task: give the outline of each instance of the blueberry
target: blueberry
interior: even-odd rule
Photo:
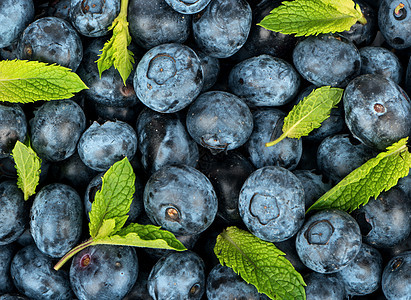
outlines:
[[[109,1],[101,0],[71,0],[69,17],[72,24],[80,34],[90,37],[100,37],[109,33],[108,29],[120,11],[120,0],[113,0]]]
[[[139,268],[137,255],[133,247],[106,245],[98,245],[88,247],[76,254],[73,258],[70,268],[70,281],[72,289],[79,300],[89,300],[93,299],[97,300],[109,300],[122,299],[130,290],[136,282]]]
[[[388,300],[409,300],[411,293],[411,281],[410,277],[411,269],[411,251],[407,251],[392,258],[388,263],[384,269],[382,276],[382,289],[385,296]]]
[[[15,289],[10,273],[10,267],[12,259],[14,256],[16,251],[15,249],[15,245],[13,244],[7,244],[9,245],[4,245],[0,246],[0,294],[3,294],[11,292],[15,290]]]
[[[188,132],[197,143],[207,148],[216,153],[237,148],[244,144],[252,133],[253,125],[253,121],[251,111],[244,101],[232,94],[226,92],[216,91],[211,91],[202,94],[195,100],[189,108],[187,115],[186,124]]]
[[[135,154],[137,149],[137,137],[133,128],[128,124],[121,121],[112,122],[108,121],[101,125],[95,122],[84,132],[79,141],[78,146],[78,154],[85,165],[96,171],[106,171],[116,162],[127,156],[130,161]]]
[[[150,49],[156,46],[166,43],[181,43],[185,42],[189,35],[191,30],[191,16],[178,13],[173,9],[163,0],[131,0],[128,9],[128,20],[130,28],[129,28],[132,38],[137,44],[146,49]]]
[[[50,184],[42,188],[36,195],[31,208],[30,231],[39,250],[49,256],[57,258],[61,257],[74,247],[79,241],[82,231],[83,204],[77,192],[69,186],[57,183],[55,184]]]
[[[143,104],[158,112],[165,113],[171,113],[176,112],[184,108],[191,103],[200,92],[203,85],[203,72],[200,60],[194,51],[187,46],[179,44],[171,43],[157,46],[149,50],[140,61],[137,67],[134,77],[134,88],[138,97]]]
[[[194,16],[193,21],[193,30],[194,38],[199,48],[207,54],[213,57],[220,58],[226,58],[232,55],[242,47],[246,41],[251,27],[252,13],[250,6],[245,0],[213,0],[202,12]]]
[[[297,252],[302,262],[309,268],[319,273],[325,273],[325,274],[338,272],[348,265],[356,256],[360,250],[362,242],[361,234],[359,226],[353,217],[343,211],[331,209],[326,209],[311,216],[305,223],[297,234],[296,243]]]
[[[404,82],[404,86],[406,91],[410,96],[411,92],[411,56],[408,62],[408,66],[406,72],[406,77]]]
[[[411,232],[411,220],[409,216],[411,213],[411,204],[410,200],[407,196],[401,189],[394,187],[389,190],[389,191],[381,193],[377,198],[371,198],[369,202],[355,211],[355,217],[360,225],[364,242],[365,242],[377,248],[383,248],[392,247],[406,239]]]
[[[18,290],[23,294],[31,299],[48,299],[52,300],[59,299],[73,299],[73,293],[70,287],[69,277],[66,271],[62,270],[56,271],[53,268],[56,262],[49,257],[38,250],[35,245],[30,245],[18,251],[12,260],[10,270],[13,281]]]
[[[70,7],[71,0],[56,0],[52,2],[49,2],[47,13],[47,15],[53,17],[57,17],[69,21]]]
[[[265,143],[277,139],[282,133],[284,118],[286,114],[279,110],[274,108],[263,108],[258,110],[254,111],[253,115],[254,119],[254,128],[252,133],[245,146],[248,152],[251,161],[255,167],[260,168],[264,166],[268,166],[277,165],[292,170],[296,168],[302,155],[302,140],[298,139],[286,138],[274,146],[266,148]]]
[[[306,296],[306,300],[340,300],[345,299],[345,293],[344,286],[341,281],[332,275],[322,274],[313,272],[304,277],[304,279],[307,285],[305,288]]]
[[[411,199],[411,173],[409,173],[408,176],[404,177],[400,179],[399,179],[397,187],[401,189],[405,192],[409,199]]]
[[[174,114],[161,114],[147,108],[142,111],[137,120],[136,126],[139,148],[141,155],[141,161],[145,170],[150,174],[158,170],[167,165],[178,164],[184,164],[195,167],[199,157],[198,146],[189,135],[182,120],[181,116]]]
[[[122,300],[153,300],[153,299],[149,294],[147,285],[148,275],[149,277],[149,272],[139,270],[138,277],[138,279],[135,284],[129,292]],[[152,250],[154,249],[149,249]]]
[[[401,80],[403,71],[402,66],[397,56],[392,52],[382,47],[364,47],[359,50],[361,58],[362,63],[361,68],[361,74],[379,74],[391,79],[396,83],[399,84]]]
[[[165,0],[174,10],[180,13],[185,14],[193,14],[197,13],[201,11],[209,4],[211,0]]]
[[[4,158],[9,157],[14,147],[17,140],[24,142],[27,132],[27,124],[26,117],[23,110],[20,106],[16,104],[2,103],[0,106],[0,158]]]
[[[296,250],[295,241],[295,234],[294,236],[284,241],[280,242],[275,242],[275,245],[278,249],[286,254],[286,258],[292,265],[295,269],[295,270],[301,274],[305,274],[306,272],[310,270],[304,265],[300,259]]]
[[[13,242],[17,240],[19,236],[23,233],[28,223],[28,209],[22,192],[17,186],[15,182],[9,181],[5,181],[0,183],[0,231],[0,245],[5,245]]]
[[[344,268],[336,274],[337,278],[342,282],[348,295],[352,296],[359,295],[367,295],[377,290],[381,286],[382,264],[382,256],[376,249],[366,244],[362,244],[360,251],[354,259]]]
[[[13,42],[19,38],[19,36],[23,31],[34,19],[34,14],[35,12],[33,0],[2,0],[0,3],[0,24],[2,24],[0,27],[0,48],[4,48],[10,46]]]
[[[359,75],[361,64],[359,52],[353,43],[344,37],[331,35],[321,35],[317,36],[312,36],[305,39],[297,44],[293,52],[293,59],[294,65],[298,72],[308,81],[318,86],[329,85],[339,87],[345,87],[349,81]]]
[[[71,156],[76,150],[77,143],[86,126],[86,121],[84,112],[78,104],[71,100],[48,101],[40,107],[35,113],[35,117],[30,121],[31,129],[31,136],[33,148],[40,157],[50,161],[61,161]]]
[[[317,164],[320,171],[335,184],[341,180],[354,170],[376,155],[375,151],[353,138],[348,134],[340,134],[331,136],[324,139],[319,146],[317,152]]]
[[[353,135],[366,145],[377,150],[385,150],[385,148],[402,138],[408,136],[411,131],[411,104],[410,100],[403,90],[393,81],[380,75],[369,74],[359,76],[350,82],[344,91],[343,102],[344,106],[346,123]]]
[[[299,179],[292,172],[280,167],[267,166],[259,169],[253,172],[244,183],[240,191],[238,203],[240,215],[248,229],[256,236],[266,241],[273,242],[278,242],[286,240],[294,235],[300,228],[304,221],[305,208],[304,207],[304,191]]]
[[[22,295],[13,293],[11,294],[5,294],[0,296],[0,300],[28,300],[30,299]]]
[[[207,287],[206,292],[208,300],[234,299],[260,300],[260,295],[257,290],[254,286],[246,282],[237,274],[230,268],[219,264],[214,267],[209,274],[207,278]]]
[[[62,19],[54,17],[44,17],[33,22],[24,30],[19,43],[19,59],[23,59],[39,61],[50,63],[56,63],[75,71],[81,62],[83,54],[83,48],[81,40],[74,28],[66,21]]]
[[[280,106],[289,102],[295,97],[298,91],[300,83],[300,79],[298,74],[291,64],[281,59],[266,55],[261,55],[243,61],[235,66],[231,71],[229,77],[229,86],[233,93],[244,99],[249,106]]]
[[[178,235],[182,235],[199,234],[209,227],[215,218],[217,211],[217,199],[212,185],[205,175],[192,167],[180,165],[174,166],[166,166],[153,174],[149,179],[146,184],[144,192],[144,206],[147,214],[152,222]]]
[[[402,1],[386,0],[382,0],[378,12],[378,24],[381,32],[388,44],[392,47],[396,49],[403,49],[407,48],[411,46],[411,2],[408,0]]]
[[[117,70],[113,67],[103,72],[100,79],[100,77],[96,62],[99,59],[100,51],[103,47],[106,40],[103,38],[96,38],[85,48],[84,57],[79,67],[77,72],[80,77],[89,88],[84,91],[89,101],[94,103],[98,106],[105,105],[117,107],[128,107],[139,103],[133,87],[132,78],[133,73],[130,74],[125,87],[122,79]],[[140,50],[132,43],[129,48],[133,51],[135,60],[139,60],[139,54]]]
[[[156,300],[175,299],[185,299],[189,300],[200,299],[205,291],[205,285],[204,262],[198,255],[190,251],[183,252],[175,252],[165,256],[162,258],[155,264],[150,273],[147,284],[150,295]]]
[[[195,51],[197,54],[200,60],[201,65],[203,70],[204,79],[203,86],[201,92],[204,92],[210,89],[217,81],[220,71],[220,63],[218,58],[212,57],[207,55],[202,51],[196,49]]]

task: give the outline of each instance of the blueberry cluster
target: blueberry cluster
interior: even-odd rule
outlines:
[[[333,209],[305,214],[307,208],[345,176],[390,145],[411,134],[411,59],[411,1],[384,0],[376,1],[357,0],[368,24],[355,24],[349,31],[302,38],[270,31],[256,25],[282,1],[270,0],[129,0],[128,19],[134,57],[133,72],[124,83],[117,70],[111,68],[100,75],[96,62],[109,34],[108,28],[119,13],[122,0],[0,0],[0,60],[23,59],[59,64],[76,72],[89,88],[69,99],[29,104],[0,103],[0,299],[257,299],[268,299],[230,269],[219,264],[213,251],[217,235],[227,226],[237,226],[277,246],[305,279],[307,299],[411,299],[411,175],[400,180],[398,185],[351,213]],[[130,160],[136,174],[135,191],[127,222],[158,225],[174,234],[190,250],[185,252],[106,245],[97,245],[82,250],[58,272],[52,267],[68,251],[89,237],[87,226],[89,213],[96,193],[102,186],[101,175],[124,156]],[[287,112],[315,89],[323,85],[344,88],[343,99],[322,126],[301,139],[286,138],[273,147],[265,147],[265,143],[280,137]],[[23,142],[28,135],[33,148],[42,160],[40,182],[36,194],[26,202],[16,183],[17,175],[10,154],[17,140]]]

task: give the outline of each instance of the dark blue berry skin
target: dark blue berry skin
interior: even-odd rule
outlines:
[[[360,228],[355,219],[347,213],[343,211],[331,209],[327,209],[316,213],[309,218],[297,234],[296,243],[297,252],[302,262],[309,268],[317,272],[326,274],[338,272],[349,264],[356,256],[360,250],[362,242]]]
[[[56,0],[52,2],[49,2],[47,13],[47,15],[52,17],[56,17],[69,21],[70,7],[71,0]]]
[[[359,76],[349,83],[344,92],[343,100],[346,124],[353,135],[366,145],[377,150],[385,150],[385,148],[410,134],[411,130],[411,103],[409,98],[401,88],[391,80],[380,75],[369,74]]]
[[[180,13],[185,14],[192,14],[197,13],[201,11],[209,4],[211,0],[182,0],[184,1],[178,0],[165,0],[174,10]]]
[[[409,96],[411,93],[411,56],[408,62],[408,67],[407,67],[405,79],[404,84],[405,89]]]
[[[24,113],[22,108],[17,104],[10,104],[2,103],[0,106],[0,158],[4,158],[9,157],[14,147],[17,140],[24,142],[27,132],[27,124],[26,117]]]
[[[156,46],[166,43],[182,43],[186,41],[191,31],[191,16],[178,13],[173,9],[163,0],[152,0],[148,1],[144,0],[131,0],[128,9],[128,20],[130,33],[134,42],[146,49],[150,49]]]
[[[0,246],[0,294],[3,294],[13,292],[15,289],[10,273],[10,266],[12,259],[14,256],[16,251],[15,248],[14,244],[7,244],[9,245],[4,245]]]
[[[250,174],[254,171],[254,167],[252,165],[245,157],[238,153],[234,152],[230,152],[226,154],[222,153],[214,155],[209,152],[203,151],[205,152],[201,157],[199,163],[199,170],[208,177],[212,184],[216,193],[218,201],[218,215],[229,223],[237,223],[241,221],[238,209],[238,197],[242,186]]]
[[[22,295],[13,293],[11,294],[5,294],[0,296],[0,300],[30,300],[30,299]]]
[[[186,251],[184,252],[175,252],[163,257],[155,264],[150,273],[147,284],[150,295],[154,300],[177,299],[200,300],[206,289],[206,282],[204,270],[205,269],[203,260],[195,253],[190,251]]]
[[[379,7],[378,14],[378,23],[380,30],[386,41],[390,46],[396,49],[403,49],[407,48],[411,46],[411,1],[407,0],[403,1],[386,0],[382,0]],[[398,13],[395,12],[396,8],[401,2],[404,6],[403,8],[399,9]]]
[[[215,192],[212,185],[205,175],[192,167],[181,165],[175,166],[165,166],[151,176],[146,184],[144,192],[144,205],[146,213],[152,222],[178,235],[186,235],[199,234],[209,227],[215,218],[217,212],[218,204]]]
[[[80,33],[85,36],[92,37],[100,37],[109,33],[108,29],[120,11],[120,0],[113,0],[109,1],[101,0],[72,0],[70,6],[70,20],[73,26]]]
[[[294,235],[301,227],[304,221],[305,210],[304,201],[304,190],[298,178],[291,172],[286,169],[279,167],[268,166],[258,169],[251,174],[244,183],[240,191],[238,203],[240,215],[248,229],[256,236],[266,241],[273,242],[280,242],[286,240]]]
[[[33,0],[2,0],[0,3],[0,24],[2,24],[0,27],[0,48],[4,48],[10,46],[13,42],[17,40],[19,36],[23,31],[34,19],[34,5]]]
[[[320,171],[335,184],[337,183],[354,170],[376,155],[376,152],[371,149],[352,137],[348,134],[339,134],[337,135],[331,136],[324,139],[319,146],[317,152],[317,164]]]
[[[411,213],[411,204],[410,200],[407,196],[401,189],[394,187],[389,190],[389,191],[381,193],[377,198],[373,198],[365,205],[356,210],[354,215],[360,225],[364,242],[376,248],[386,248],[394,246],[407,238],[411,232],[411,220],[409,217]]]
[[[133,128],[125,122],[119,121],[114,122],[108,121],[101,125],[95,122],[84,132],[79,141],[78,146],[78,154],[85,165],[96,171],[106,171],[116,162],[127,156],[130,161],[135,154],[137,149],[137,136]]]
[[[308,209],[317,200],[330,189],[332,188],[331,182],[325,178],[322,174],[317,174],[312,170],[301,170],[299,169],[292,172],[297,176],[303,186],[305,195],[305,207]]]
[[[210,89],[217,81],[220,71],[220,63],[218,58],[212,57],[207,55],[203,52],[199,50],[195,50],[200,60],[201,65],[203,70],[204,79],[203,86],[201,92],[204,92]]]
[[[265,143],[277,139],[282,133],[282,127],[286,113],[274,108],[269,108],[267,109],[261,109],[253,112],[254,122],[254,128],[252,133],[245,146],[248,152],[250,160],[256,168],[260,168],[264,166],[270,166],[277,165],[292,170],[296,168],[302,155],[302,140],[298,139],[286,138],[277,144],[271,147],[265,147]]]
[[[199,158],[198,146],[190,136],[186,130],[185,125],[178,114],[161,114],[147,108],[142,111],[137,120],[136,126],[139,148],[141,155],[141,161],[144,168],[149,174],[154,173],[166,165],[179,164],[183,164],[195,167]]]
[[[251,27],[252,13],[250,6],[245,0],[212,0],[205,10],[193,17],[193,32],[195,41],[200,49],[210,56],[218,58],[226,58],[234,54],[243,46],[247,39]]]
[[[56,271],[53,268],[56,262],[52,259],[38,250],[35,245],[30,245],[18,251],[12,260],[10,270],[13,281],[19,292],[32,299],[48,299],[52,300],[59,299],[73,299],[73,293],[70,287],[69,277],[66,271],[62,270]]]
[[[293,54],[293,59],[294,65],[298,72],[308,81],[318,86],[328,85],[338,87],[344,87],[354,78],[360,74],[361,62],[359,52],[353,43],[341,36],[324,35],[309,37],[298,43],[294,49]]]
[[[272,10],[280,5],[282,1],[278,0],[264,0],[259,2],[252,12],[252,24],[246,43],[230,58],[236,61],[242,61],[249,58],[265,54],[284,59],[288,59],[291,55],[298,39],[293,35],[281,34],[283,33],[268,30],[256,24],[261,22],[263,18],[267,16]],[[251,5],[254,2],[250,2]]]
[[[85,92],[88,100],[91,101],[97,105],[105,105],[119,107],[128,107],[134,105],[139,102],[135,93],[133,86],[133,71],[127,80],[125,87],[122,79],[117,70],[113,67],[103,72],[101,78],[100,77],[96,62],[99,58],[100,52],[103,48],[106,41],[104,38],[96,38],[85,48],[84,57],[77,73],[84,82],[89,88]],[[131,44],[129,49],[132,49],[135,55],[135,60],[138,61],[139,52],[138,48],[133,44]]]
[[[75,246],[79,241],[82,231],[83,209],[83,204],[79,195],[74,189],[67,185],[55,183],[57,184],[50,184],[42,188],[36,195],[31,208],[30,219],[30,231],[37,246],[40,251],[54,258],[60,258]]]
[[[143,194],[144,188],[139,177],[136,175],[135,182],[135,193],[133,194],[133,198],[130,207],[130,211],[128,212],[128,216],[127,223],[136,222],[138,217],[143,211]],[[97,191],[101,190],[102,186],[102,178],[105,173],[100,173],[92,179],[88,185],[85,193],[84,200],[85,213],[89,221],[89,214]]]
[[[55,162],[64,160],[71,156],[76,151],[77,143],[86,126],[86,120],[85,115],[81,107],[75,102],[71,100],[48,101],[40,107],[35,113],[35,117],[30,121],[31,129],[31,138],[32,146],[40,158]]]
[[[198,96],[203,86],[203,80],[204,76],[200,60],[195,52],[187,46],[174,43],[160,45],[149,50],[142,58],[138,64],[134,77],[134,88],[138,97],[143,104],[158,112],[165,113],[171,113],[176,112],[184,108],[188,105]]]
[[[252,132],[253,126],[253,118],[250,110],[244,101],[232,94],[220,91],[210,91],[200,95],[192,104],[188,110],[186,122],[187,129],[192,138],[199,144],[215,153],[234,149],[243,145],[248,139]]]
[[[122,300],[153,300],[153,299],[149,294],[147,284],[148,277],[150,272],[142,271],[140,268],[138,276],[138,279],[135,284],[130,291]],[[155,250],[153,249],[143,248],[149,250]],[[157,250],[159,249],[154,249]]]
[[[17,240],[19,236],[23,233],[28,223],[28,211],[23,193],[21,191],[17,186],[15,181],[5,181],[0,184],[0,232],[0,245],[4,245],[9,244]]]
[[[361,9],[361,11],[367,22],[366,24],[362,24],[358,22],[351,26],[350,30],[342,32],[341,35],[342,35],[352,42],[357,46],[366,46],[370,44],[374,39],[376,35],[377,31],[377,21],[378,23],[376,11],[365,1],[359,0],[355,0],[355,3],[357,3]]]
[[[385,296],[388,300],[408,300],[411,294],[411,282],[410,278],[411,268],[411,251],[407,251],[392,258],[384,269],[382,276],[382,289]]]
[[[399,84],[402,78],[402,72],[403,74],[402,66],[397,56],[392,52],[385,48],[381,47],[372,47],[370,46],[359,49],[362,63],[361,68],[361,74],[379,74],[391,79],[396,83]]]
[[[306,300],[340,300],[345,299],[345,294],[344,285],[336,277],[332,275],[322,274],[315,272],[313,272],[304,277],[304,280],[307,285],[305,288],[306,296]]]
[[[139,268],[138,259],[134,247],[107,245],[97,245],[88,247],[76,254],[73,258],[70,269],[70,281],[72,289],[79,300],[111,300],[122,299],[128,293],[135,283],[137,279]]]
[[[281,59],[264,54],[256,57],[245,60],[235,66],[230,72],[228,81],[229,87],[234,94],[244,99],[249,106],[281,106],[291,101],[297,94],[300,84],[300,80],[299,75],[292,65]]]
[[[208,300],[234,299],[261,300],[260,295],[257,290],[254,286],[246,282],[237,274],[230,268],[219,264],[214,267],[209,274],[207,278],[207,287],[206,292]]]
[[[403,190],[410,199],[411,199],[411,173],[409,173],[409,175],[400,179],[399,179],[397,187]]]
[[[337,278],[342,282],[348,295],[355,296],[367,295],[377,290],[381,284],[381,277],[383,269],[382,263],[383,263],[381,254],[374,248],[366,244],[362,244],[360,251],[354,259],[344,268],[336,274]]]
[[[23,59],[39,61],[49,63],[55,63],[71,69],[72,71],[76,71],[82,59],[83,53],[83,48],[81,40],[78,34],[72,26],[66,21],[62,19],[54,17],[44,17],[33,22],[24,30],[19,43],[19,59]]]

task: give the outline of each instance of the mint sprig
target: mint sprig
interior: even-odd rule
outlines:
[[[128,217],[130,206],[135,189],[135,175],[131,165],[127,158],[124,159],[116,163],[106,172],[102,178],[103,182],[101,190],[97,192],[89,214],[90,220],[89,225],[90,239],[72,249],[64,256],[60,260],[54,267],[55,271],[59,269],[73,256],[80,251],[90,246],[95,245],[104,244],[168,249],[182,251],[186,250],[183,244],[175,238],[173,234],[165,230],[161,230],[160,227],[151,225],[142,225],[133,223],[124,228],[123,227]]]
[[[21,60],[0,61],[0,101],[16,103],[25,103],[43,100],[58,100],[71,98],[76,93],[88,88],[76,73],[67,68],[56,65],[50,65],[42,62]]]
[[[304,286],[306,286],[302,277],[294,268],[290,262],[284,257],[285,253],[276,248],[274,244],[262,240],[248,232],[234,227],[229,227],[220,234],[217,239],[214,251],[221,264],[230,267],[243,278],[246,282],[254,285],[260,293],[264,293],[272,299],[297,300],[305,300],[306,298]]]
[[[121,0],[121,9],[119,15],[114,20],[108,29],[113,30],[113,34],[109,41],[106,42],[101,52],[100,57],[97,62],[100,78],[103,72],[113,66],[117,69],[123,80],[124,85],[126,85],[126,81],[132,70],[134,61],[133,54],[128,48],[131,42],[131,37],[129,31],[127,18],[128,0]]]
[[[400,140],[387,148],[385,152],[379,153],[376,157],[371,159],[350,173],[335,186],[316,201],[307,211],[334,208],[351,212],[356,209],[361,205],[366,205],[371,197],[377,197],[381,192],[386,191],[397,184],[399,179],[408,175],[411,167],[411,155],[407,145],[408,137]]]
[[[18,176],[17,185],[23,192],[24,196],[24,200],[28,200],[30,196],[35,195],[36,188],[39,183],[41,163],[41,159],[37,155],[35,151],[31,148],[30,143],[27,146],[19,141],[17,141],[12,151],[12,156],[14,160]]]
[[[282,135],[275,140],[264,144],[268,147],[273,146],[285,138],[300,138],[309,134],[313,130],[321,126],[321,123],[329,117],[332,108],[336,107],[342,98],[343,93],[343,89],[324,86],[314,90],[300,102],[296,105],[293,108],[285,118],[282,130],[283,131]]]
[[[361,11],[360,7],[351,0],[295,0],[293,1],[286,1],[276,8],[257,25],[259,25],[269,30],[283,33],[284,34],[294,34],[297,36],[302,36],[317,35],[323,33],[329,33],[342,32],[350,29],[357,21],[365,25],[367,22]]]

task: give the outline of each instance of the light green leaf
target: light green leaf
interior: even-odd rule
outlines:
[[[87,88],[78,75],[67,68],[56,65],[50,65],[45,63],[34,61],[16,60],[10,61],[0,61],[0,101],[16,103],[26,103],[41,100],[58,100],[71,98],[76,93]]]
[[[284,257],[284,253],[276,248],[274,244],[262,240],[256,237],[247,231],[241,230],[236,227],[229,227],[220,234],[217,239],[214,251],[221,264],[230,267],[237,273],[247,282],[254,285],[260,293],[264,293],[272,299],[285,299],[293,300],[306,299],[304,286],[306,286],[301,275],[297,272],[289,261]]]
[[[111,234],[115,233],[123,227],[128,217],[127,213],[129,212],[130,206],[135,189],[135,175],[132,167],[127,158],[124,159],[115,163],[104,175],[102,179],[102,189],[96,193],[89,216],[90,218],[89,228],[91,237],[94,238],[98,235],[102,236],[100,232],[104,220],[113,219],[115,220],[115,226]]]
[[[284,124],[282,128],[283,134],[273,142],[266,143],[266,147],[273,146],[285,138],[301,138],[302,136],[306,136],[313,130],[321,126],[321,123],[330,116],[331,109],[335,107],[341,100],[343,93],[343,89],[337,88],[332,88],[328,86],[324,86],[314,90],[291,110],[284,120]]]
[[[258,24],[266,29],[287,34],[294,34],[297,36],[317,35],[323,33],[329,33],[342,32],[348,30],[358,21],[365,25],[367,22],[361,11],[360,7],[351,0],[296,0],[294,1],[286,1],[276,8]]]
[[[124,228],[119,231],[114,235],[107,236],[101,239],[95,239],[95,244],[104,244],[119,245],[143,247],[165,249],[169,249],[173,250],[182,251],[187,250],[181,242],[170,232],[165,230],[161,230],[160,227],[152,225],[142,225],[135,223],[133,223]]]
[[[27,146],[19,141],[17,141],[12,151],[12,156],[14,160],[17,171],[18,178],[17,183],[18,187],[23,191],[24,195],[24,200],[28,200],[31,195],[35,194],[35,191],[38,184],[41,171],[41,160],[30,146]]]
[[[126,81],[132,70],[134,61],[133,54],[128,48],[131,42],[131,37],[129,31],[127,19],[127,12],[128,0],[122,0],[120,13],[109,28],[109,30],[113,30],[113,34],[109,41],[106,42],[102,50],[100,57],[97,61],[98,71],[99,69],[100,79],[103,72],[113,66],[118,70],[123,80],[124,85],[126,85]]]
[[[114,219],[104,219],[102,222],[102,224],[95,238],[96,239],[104,238],[110,235],[114,232],[116,225],[116,220]]]
[[[377,197],[381,192],[386,191],[397,184],[399,179],[408,175],[411,167],[411,156],[407,146],[408,136],[388,147],[385,152],[379,153],[376,157],[369,160],[364,164],[350,173],[335,186],[316,201],[307,211],[331,208],[334,208],[350,212],[356,209],[361,205],[366,205],[371,197]]]

